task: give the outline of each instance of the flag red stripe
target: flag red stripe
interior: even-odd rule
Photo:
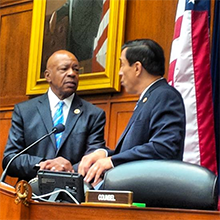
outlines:
[[[102,11],[103,9],[101,19],[101,21],[108,10],[109,8],[109,0],[106,0],[103,6],[103,7]]]
[[[182,22],[183,16],[180,16],[176,21],[175,25],[174,32],[173,40],[179,37],[180,35]]]
[[[209,37],[208,14],[207,12],[192,11],[192,44],[193,56],[194,68],[195,86],[196,92],[197,112],[198,132],[199,136],[200,156],[201,165],[206,167],[213,171],[213,172],[217,173],[217,166],[215,161],[213,161],[213,158],[216,158],[215,149],[214,123],[213,112],[212,93],[212,89],[210,69],[210,54]]]
[[[168,82],[170,83],[171,81],[171,85],[174,86],[174,78],[173,80],[174,72],[177,60],[176,59],[170,63],[169,68]]]
[[[97,43],[96,47],[95,47],[93,52],[92,67],[93,72],[99,72],[104,71],[104,69],[103,64],[99,63],[97,60],[97,55],[102,47],[103,45],[103,44],[107,38],[108,26],[108,24],[103,31],[102,28],[104,28],[104,25],[100,25],[100,30],[98,31],[102,31],[101,34],[101,36],[97,39]],[[103,5],[103,9],[101,19],[101,24],[103,20],[107,19],[103,17],[105,17],[107,12],[108,12],[109,8],[110,0],[106,0]],[[102,54],[105,54],[106,52],[107,51],[102,51]]]
[[[102,46],[104,42],[107,38],[108,29],[108,25],[103,32],[101,36],[98,41],[98,43],[94,51],[94,55],[95,53],[96,55]]]
[[[209,8],[201,6],[207,6],[204,1],[196,2],[179,0],[177,11],[177,14],[182,14],[182,16],[176,19],[175,28],[171,53],[169,72],[168,76],[168,80],[172,82],[173,86],[177,88],[183,96],[186,109],[186,135],[184,151],[184,161],[195,163],[199,164],[211,170],[217,174],[217,167],[214,128],[214,115],[212,97],[212,86],[210,68],[210,44],[209,39],[210,35],[209,30],[209,21],[208,14]],[[193,4],[192,10],[189,9],[192,5]]]

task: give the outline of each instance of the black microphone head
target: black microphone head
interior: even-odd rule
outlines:
[[[55,134],[62,132],[65,130],[65,126],[61,123],[58,124],[51,130],[54,131]]]

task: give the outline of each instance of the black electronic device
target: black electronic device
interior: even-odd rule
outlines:
[[[83,176],[77,173],[63,172],[59,172],[44,170],[39,170],[38,173],[38,185],[41,195],[57,191],[58,193],[51,196],[50,196],[49,200],[51,200],[57,202],[69,202],[74,203],[73,197],[76,199],[75,203],[80,203],[85,201],[84,185]],[[67,195],[71,193],[71,196]]]

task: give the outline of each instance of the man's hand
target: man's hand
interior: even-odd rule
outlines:
[[[62,157],[57,157],[57,158],[40,162],[40,170],[46,169],[47,170],[55,171],[59,171],[74,172],[72,165],[68,160]]]
[[[83,157],[78,167],[78,173],[79,173],[83,176],[85,176],[89,169],[92,165],[93,164],[99,159],[107,157],[106,156],[106,152],[103,150],[96,150],[98,151],[94,151],[94,152]]]
[[[108,158],[103,158],[98,160],[91,166],[86,175],[84,179],[85,182],[90,182],[93,178],[94,180],[93,184],[96,185],[100,179],[101,175],[105,172],[104,171],[108,170],[112,168],[112,164],[111,157],[106,157]]]

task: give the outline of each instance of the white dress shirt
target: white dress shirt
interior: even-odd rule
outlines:
[[[145,89],[141,94],[138,101],[142,99],[147,90],[154,84],[160,80],[161,80],[165,77],[162,77],[153,82],[147,87]]]
[[[50,87],[48,90],[48,96],[50,107],[52,119],[58,107],[58,103],[61,101],[65,102],[64,103],[63,108],[64,124],[65,126],[66,121],[71,105],[72,101],[74,97],[75,93],[74,93],[70,96],[67,98],[63,100],[61,100],[55,95],[51,89]]]

